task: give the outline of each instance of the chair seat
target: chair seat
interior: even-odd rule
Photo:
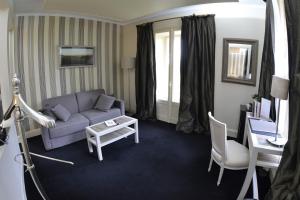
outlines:
[[[224,163],[225,167],[225,168],[238,169],[244,169],[248,168],[249,162],[249,150],[244,146],[235,141],[231,140],[227,140],[227,158]],[[216,151],[212,150],[212,154],[216,161],[220,163],[222,162],[222,157]]]

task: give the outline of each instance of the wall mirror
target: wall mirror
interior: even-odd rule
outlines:
[[[223,55],[222,78],[222,82],[230,82],[234,83],[250,85],[255,86],[256,84],[257,61],[258,47],[258,40],[244,39],[223,38]]]

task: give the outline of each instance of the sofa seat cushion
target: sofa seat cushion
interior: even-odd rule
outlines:
[[[68,120],[68,121],[65,122],[61,121],[56,121],[56,126],[53,128],[49,128],[49,134],[51,139],[56,138],[72,134],[76,132],[84,130],[88,125],[89,127],[89,120],[79,113],[74,113],[76,114],[72,114]]]
[[[121,112],[119,108],[112,108],[106,112],[94,109],[93,109],[86,111],[80,113],[87,118],[90,122],[90,125],[105,121],[116,117],[121,116]]]

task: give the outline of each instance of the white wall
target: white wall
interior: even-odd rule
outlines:
[[[220,18],[216,17],[216,49],[215,72],[215,117],[219,120],[224,122],[227,124],[230,135],[235,136],[237,128],[238,128],[240,104],[244,104],[249,103],[252,95],[258,92],[258,88],[260,73],[260,67],[263,44],[264,34],[264,19],[242,18]],[[254,39],[259,40],[258,60],[257,73],[257,82],[256,87],[238,84],[229,83],[221,82],[222,70],[223,39],[224,38],[235,38]]]
[[[118,98],[122,98],[120,70],[120,25],[82,18],[44,15],[28,15],[24,16],[18,16],[16,21],[17,27],[16,26],[15,64],[16,62],[15,72],[20,77],[21,93],[24,99],[29,106],[36,110],[40,109],[43,100],[49,98],[68,94],[81,91],[86,91],[101,88],[105,89],[107,94],[113,94]],[[60,68],[57,47],[60,45],[93,45],[96,49],[95,58],[95,62],[92,67]],[[25,119],[25,130],[32,130],[39,126],[30,119],[28,123]]]
[[[1,31],[0,40],[0,75],[1,73],[0,79],[1,91],[3,106],[3,110],[7,110],[6,109],[9,105],[11,100],[10,81],[9,76],[8,78],[9,73],[8,52],[8,34],[9,18],[10,12],[8,8],[6,9],[0,9],[0,33]]]
[[[240,104],[244,104],[250,102],[251,96],[257,92],[260,73],[260,67],[264,34],[265,10],[265,5],[259,5],[236,3],[223,3],[221,4],[210,4],[200,5],[183,9],[178,13],[171,13],[167,15],[161,15],[157,18],[153,18],[141,21],[138,24],[159,19],[167,19],[165,18],[184,16],[194,14],[198,15],[203,14],[215,14],[216,28],[216,34],[215,79],[215,117],[219,120],[227,123],[230,135],[235,136],[238,125]],[[256,87],[237,84],[234,84],[221,82],[223,38],[246,38],[259,40],[259,44],[257,76],[257,82]],[[122,27],[122,56],[135,57],[136,53],[136,24],[130,24]],[[131,92],[131,106],[130,110],[135,111],[135,93]],[[126,82],[128,73],[124,73],[124,87],[129,87]],[[131,82],[131,90],[135,92],[135,85]],[[125,93],[125,99],[128,103],[128,94]],[[134,77],[134,71],[132,71],[129,77]]]
[[[126,111],[135,112],[136,108],[135,91],[135,70],[133,69],[127,70],[129,69],[123,69],[122,72],[123,77],[124,97]],[[136,57],[137,34],[135,24],[131,24],[131,25],[124,26],[122,27],[121,38],[122,43],[121,48],[121,54],[122,58],[131,57]]]

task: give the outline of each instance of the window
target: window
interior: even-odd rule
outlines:
[[[170,32],[161,32],[155,34],[156,66],[157,90],[156,94],[158,100],[168,101],[170,98],[172,102],[179,103],[180,95],[180,64],[181,42],[181,30]],[[171,44],[170,43],[171,33],[173,38]]]
[[[180,67],[181,45],[181,31],[177,29],[168,28],[156,32],[155,35],[156,66],[156,79],[157,87],[156,91],[157,111],[157,118],[164,121],[171,123],[177,123],[180,98]]]
[[[181,41],[181,31],[175,31],[174,34],[174,40],[173,59],[173,77],[172,98],[172,102],[180,103],[180,67]]]
[[[170,36],[169,32],[164,32],[160,33],[157,33],[155,36],[156,64],[156,68],[157,88],[156,95],[158,100],[161,100],[168,101],[169,85],[169,44]]]

